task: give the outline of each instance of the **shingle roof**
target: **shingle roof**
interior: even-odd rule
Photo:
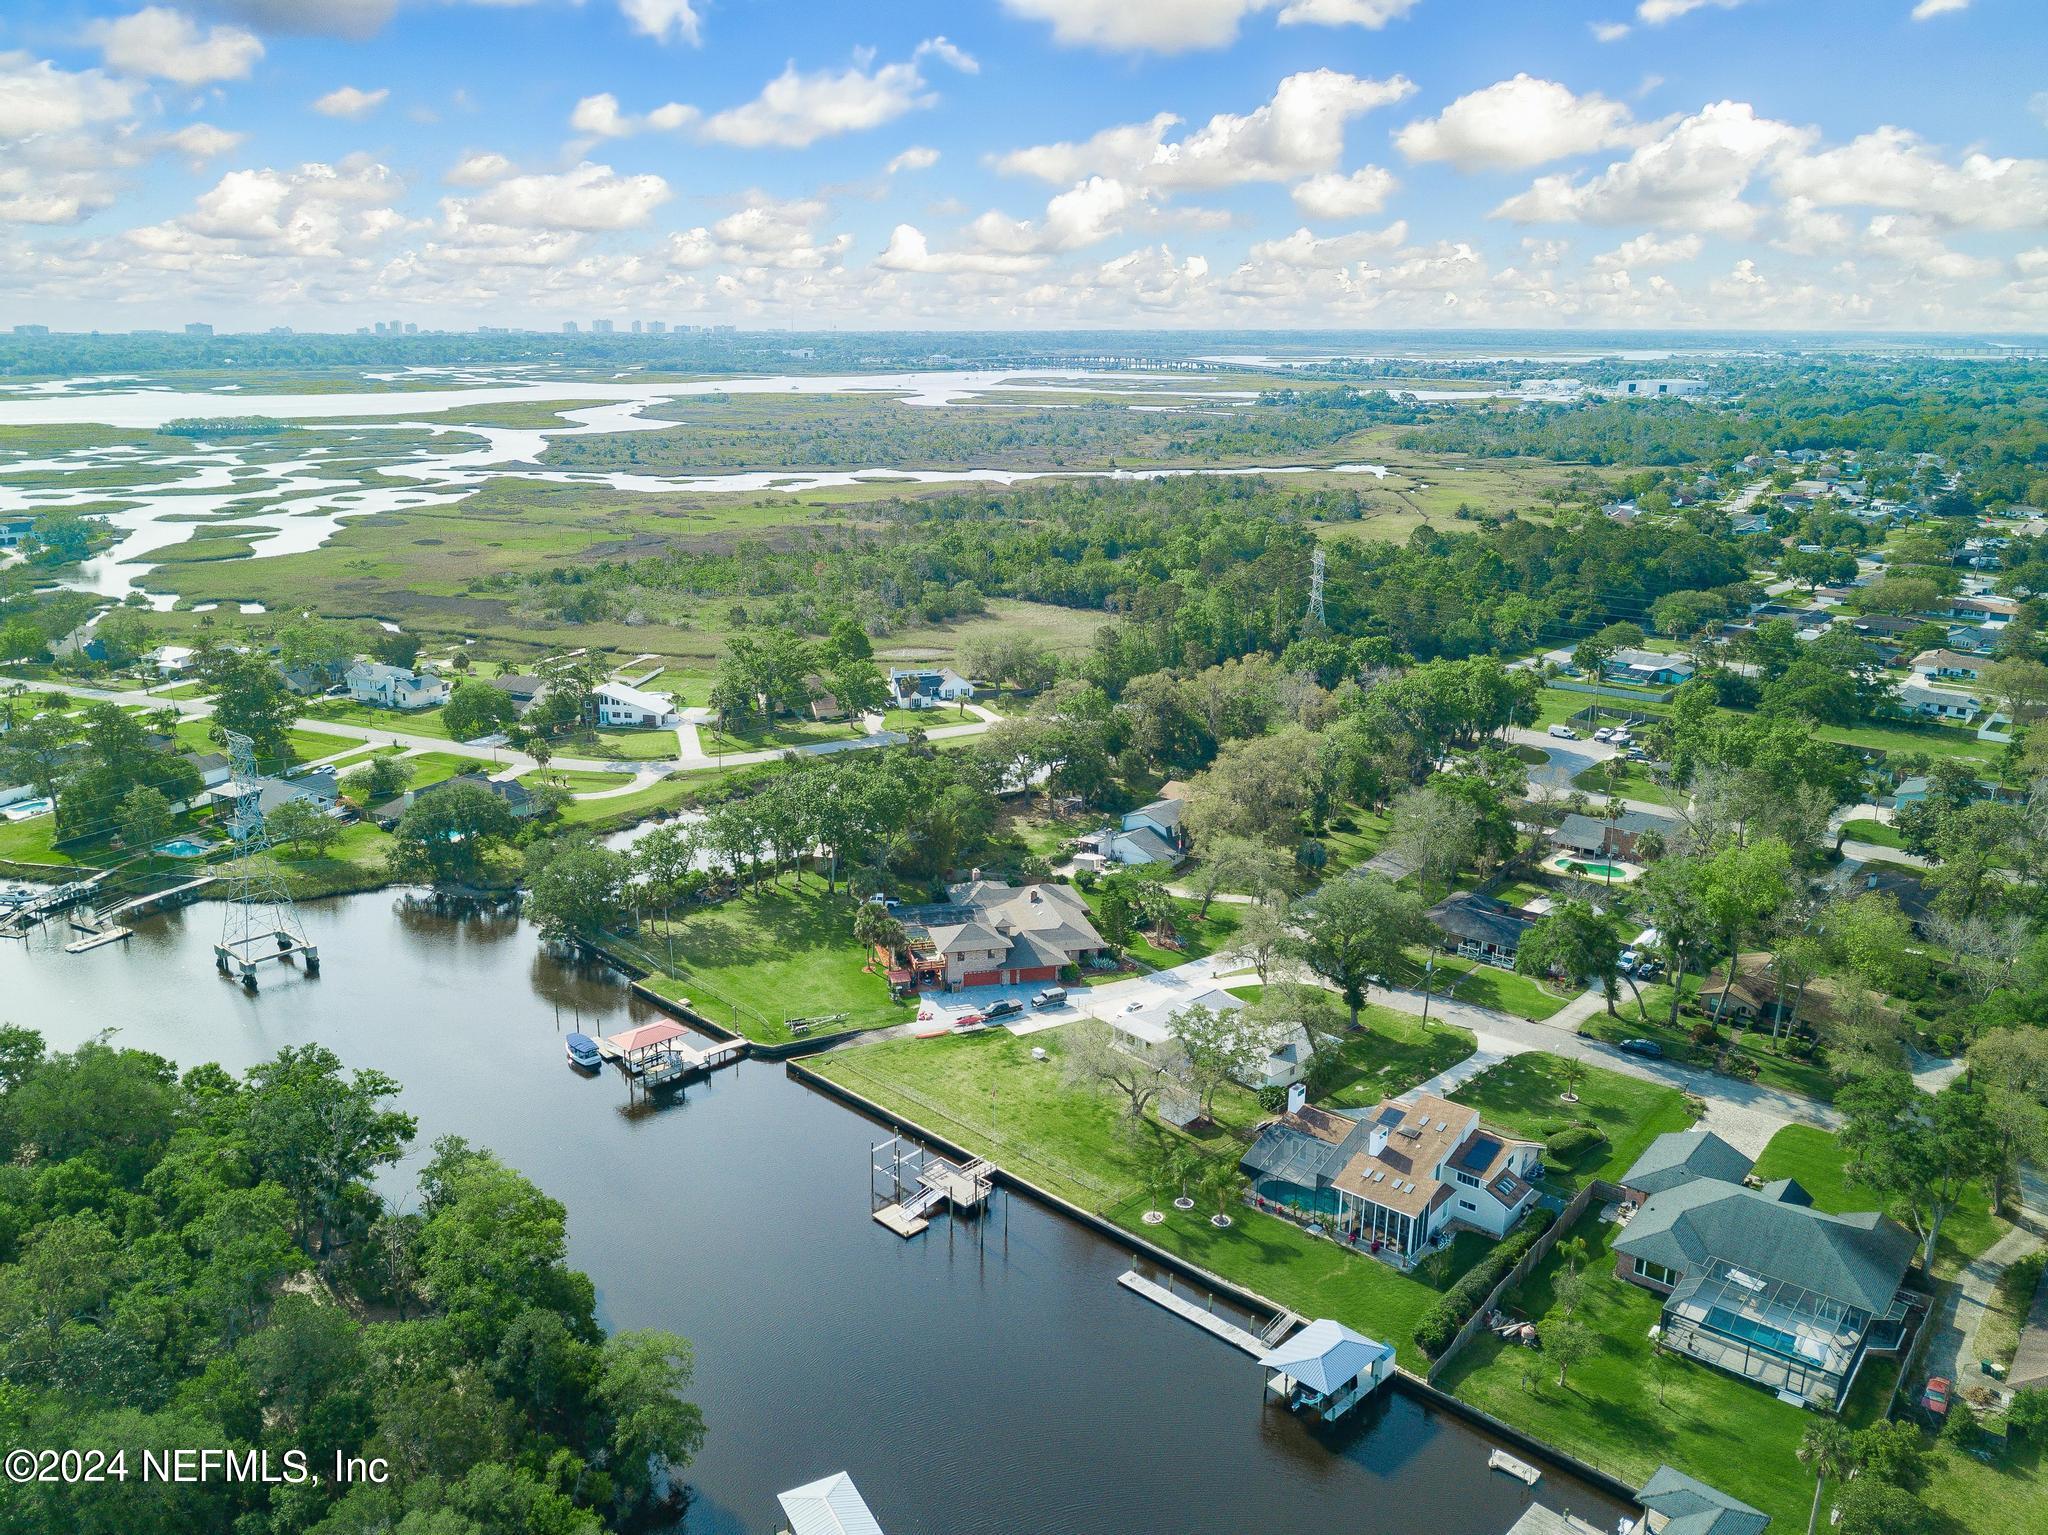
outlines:
[[[1696,1275],[1715,1257],[1877,1314],[1888,1308],[1915,1249],[1912,1236],[1894,1222],[1874,1212],[1833,1215],[1720,1180],[1700,1179],[1651,1195],[1613,1245],[1618,1253]]]
[[[1761,1535],[1771,1522],[1768,1515],[1666,1464],[1647,1481],[1636,1497],[1643,1507],[1666,1518],[1663,1535]]]
[[[1750,1172],[1753,1162],[1712,1132],[1693,1130],[1660,1134],[1621,1178],[1622,1186],[1652,1195],[1704,1177],[1736,1185]]]
[[[1531,915],[1470,892],[1453,893],[1427,912],[1428,919],[1440,929],[1456,937],[1506,946],[1517,946],[1534,919]]]
[[[1163,827],[1176,828],[1180,825],[1186,802],[1177,798],[1162,798],[1153,801],[1132,812],[1131,816],[1141,817]]]

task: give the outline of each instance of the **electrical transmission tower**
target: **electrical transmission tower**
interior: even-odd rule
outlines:
[[[1307,619],[1313,625],[1322,628],[1327,628],[1324,599],[1325,555],[1323,548],[1319,547],[1313,553],[1310,591],[1308,600]]]
[[[221,937],[215,948],[217,967],[222,974],[237,977],[246,990],[257,990],[257,965],[268,960],[286,961],[294,955],[303,956],[307,975],[319,975],[319,952],[307,939],[296,908],[273,861],[263,857],[271,848],[261,804],[262,789],[250,737],[227,731],[235,795],[234,809],[229,825],[236,855],[225,878],[228,886]]]

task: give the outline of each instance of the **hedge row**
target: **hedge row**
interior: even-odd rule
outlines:
[[[1579,1156],[1606,1141],[1606,1135],[1596,1127],[1580,1124],[1572,1124],[1556,1130],[1544,1139],[1545,1149],[1554,1160],[1565,1166],[1572,1166]]]
[[[1555,1212],[1540,1205],[1530,1211],[1521,1224],[1451,1287],[1418,1321],[1412,1337],[1433,1361],[1450,1346],[1460,1329],[1500,1281],[1529,1250],[1555,1220]]]

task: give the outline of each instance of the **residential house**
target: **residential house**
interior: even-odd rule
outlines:
[[[376,662],[358,661],[346,670],[343,680],[351,699],[359,703],[408,711],[416,711],[445,704],[451,691],[446,681],[436,675]]]
[[[1925,683],[1959,680],[1976,681],[1988,663],[1979,657],[1943,648],[1935,648],[1921,651],[1911,659],[1911,670]]]
[[[1625,1535],[1762,1535],[1771,1522],[1770,1516],[1670,1466],[1662,1464],[1636,1495],[1644,1514],[1625,1531]]]
[[[1483,1124],[1476,1110],[1424,1092],[1404,1100],[1386,1100],[1371,1109],[1336,1113],[1302,1104],[1266,1122],[1240,1163],[1258,1199],[1326,1219],[1339,1239],[1406,1261],[1426,1250],[1458,1225],[1498,1238],[1516,1225],[1536,1199],[1533,1180],[1540,1175],[1542,1146]]]
[[[1608,679],[1644,685],[1678,685],[1690,680],[1696,672],[1695,666],[1683,657],[1638,649],[1623,649],[1615,652],[1604,664],[1603,670]]]
[[[1702,1171],[1648,1196],[1614,1241],[1617,1277],[1665,1297],[1659,1345],[1815,1405],[1831,1407],[1844,1401],[1863,1359],[1872,1352],[1897,1354],[1904,1345],[1915,1300],[1901,1288],[1916,1245],[1911,1234],[1879,1212],[1832,1214],[1818,1211],[1798,1183],[1784,1179],[1759,1190]]]
[[[227,757],[218,753],[187,752],[181,754],[182,759],[199,773],[202,789],[212,789],[228,781],[232,774],[231,763]]]
[[[586,707],[588,720],[601,728],[671,728],[679,724],[681,717],[668,694],[646,692],[620,683],[607,681],[592,687]]]
[[[287,666],[280,662],[273,662],[272,666],[288,691],[300,696],[317,696],[329,692],[342,677],[345,669],[338,665],[313,665]]]
[[[1754,950],[1737,956],[1732,982],[1727,964],[1717,965],[1702,978],[1697,1002],[1709,1018],[1717,1016],[1746,1027],[1774,1027],[1788,1022],[1821,1027],[1835,1020],[1841,999],[1839,984],[1830,977],[1814,977],[1801,984],[1786,985],[1779,979],[1773,954]]]
[[[1066,967],[1083,965],[1104,955],[1107,946],[1094,926],[1085,900],[1069,886],[1048,883],[1016,887],[997,881],[976,880],[950,887],[946,903],[897,910],[906,934],[904,953],[890,956],[889,981],[900,989],[930,985],[952,990],[965,986],[1004,985],[1055,980]]]
[[[549,680],[538,676],[506,672],[488,679],[491,686],[510,696],[523,718],[548,690]]]
[[[1748,1177],[1754,1162],[1720,1137],[1708,1131],[1690,1130],[1661,1133],[1618,1181],[1630,1203],[1641,1204],[1653,1195],[1704,1177],[1738,1184]]]
[[[1450,941],[1443,945],[1458,954],[1503,968],[1513,969],[1521,940],[1536,919],[1536,914],[1471,892],[1457,891],[1427,911],[1427,919]]]
[[[1984,704],[1976,697],[1959,691],[1932,688],[1914,683],[1900,685],[1897,691],[1898,704],[1905,712],[1923,718],[1969,724],[1984,710]]]
[[[1980,657],[1992,655],[2005,633],[2006,625],[1989,623],[1982,625],[1956,625],[1947,631],[1946,645],[1948,649]]]
[[[1839,868],[1834,877],[1836,886],[1851,896],[1868,892],[1881,892],[1891,895],[1911,924],[1918,930],[1933,907],[1935,892],[1918,872],[1895,864],[1880,862],[1861,864],[1847,862]]]
[[[1128,813],[1122,819],[1120,829],[1110,833],[1103,853],[1118,863],[1132,865],[1159,863],[1177,865],[1187,857],[1187,839],[1184,827],[1185,800],[1180,798],[1161,798]]]
[[[1617,858],[1629,861],[1642,862],[1637,853],[1644,837],[1655,835],[1668,849],[1683,827],[1675,817],[1637,810],[1628,810],[1612,820],[1579,813],[1568,814],[1558,828],[1550,834],[1550,841],[1564,851],[1582,858]]]
[[[1730,532],[1737,536],[1755,536],[1768,534],[1772,529],[1767,515],[1751,513],[1731,519]],[[1793,506],[1787,501],[1788,510],[1803,510],[1802,506]]]
[[[477,771],[462,774],[410,791],[407,797],[412,803],[459,785],[482,789],[502,801],[515,819],[528,819],[540,813],[542,807],[539,800],[526,785],[516,779],[497,780]]]
[[[891,700],[897,707],[913,709],[935,708],[944,703],[965,701],[975,696],[974,684],[948,668],[891,668],[888,675],[888,684]]]
[[[51,656],[58,659],[75,658],[98,662],[108,662],[110,654],[103,641],[91,632],[91,623],[79,626],[50,644],[49,649]]]
[[[339,804],[337,776],[332,770],[322,770],[290,778],[283,778],[260,775],[246,781],[227,776],[205,791],[205,798],[212,801],[222,812],[232,812],[244,794],[252,789],[257,792],[260,812],[268,815],[287,803],[298,801],[310,803],[324,812],[333,813]]]
[[[2012,598],[1988,595],[1962,595],[1951,599],[1945,617],[1988,622],[2009,622],[2018,611],[2018,603]]]
[[[160,676],[170,677],[182,675],[190,669],[196,651],[191,647],[168,644],[155,648],[144,658]]]
[[[805,682],[810,698],[808,709],[812,719],[819,721],[835,721],[845,719],[847,712],[831,688],[830,681],[821,674],[812,673],[806,676]]]
[[[1172,1028],[1172,1015],[1196,1005],[1222,1015],[1242,1011],[1244,1002],[1223,988],[1210,988],[1192,996],[1161,999],[1135,1011],[1119,1012],[1110,1019],[1113,1042],[1130,1053],[1165,1066],[1179,1050]],[[1235,1077],[1242,1085],[1254,1089],[1291,1087],[1305,1078],[1313,1048],[1304,1024],[1277,1022],[1265,1032],[1260,1053]]]

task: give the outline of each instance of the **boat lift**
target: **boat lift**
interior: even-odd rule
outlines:
[[[996,1169],[986,1158],[976,1158],[962,1165],[899,1135],[870,1146],[871,1212],[876,1221],[906,1240],[924,1231],[938,1212],[947,1205],[959,1213],[978,1212],[988,1204],[992,1194]]]

